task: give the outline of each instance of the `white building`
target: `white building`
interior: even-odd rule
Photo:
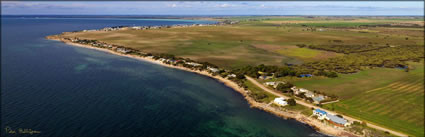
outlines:
[[[299,91],[300,92],[302,93],[309,92],[309,90],[302,88],[300,88]]]
[[[267,80],[268,79],[272,79],[274,77],[270,76],[259,76],[258,79]]]
[[[264,85],[271,86],[275,87],[273,86],[277,85],[276,82],[265,82]]]
[[[307,91],[306,93],[305,91],[305,96],[311,98],[315,97],[314,96],[314,93],[313,93],[309,91]]]
[[[218,72],[219,70],[220,69],[210,67],[206,68],[214,73]]]
[[[283,97],[278,97],[280,98],[275,98],[274,101],[274,103],[282,106],[286,106],[288,104]]]
[[[309,92],[309,90],[302,88],[298,89],[294,88],[296,89],[292,91],[294,91],[294,94],[299,95],[297,94]],[[292,88],[291,87],[291,89],[292,89]]]
[[[202,64],[191,62],[188,62],[184,63],[192,66],[202,66]]]
[[[136,26],[132,27],[132,29],[142,29],[142,27],[140,26]]]
[[[124,48],[117,48],[117,51],[125,54],[130,52],[132,51]]]
[[[293,86],[292,88],[291,86],[291,89],[294,93],[298,91],[299,90],[295,87],[297,86]]]
[[[265,82],[264,85],[271,86],[274,88],[278,88],[276,87],[280,84],[284,84],[286,83],[281,81],[277,81],[275,82]]]
[[[233,78],[237,76],[234,74],[229,74],[227,77],[231,78],[232,76]]]
[[[166,61],[166,59],[162,58],[160,58],[159,61],[162,62]]]

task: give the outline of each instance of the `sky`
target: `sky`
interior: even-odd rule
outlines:
[[[35,2],[1,1],[1,14],[4,15],[417,15],[424,16],[424,1],[410,1],[406,2],[394,1],[375,1],[371,2],[361,1],[341,1],[337,2],[323,1],[316,2],[300,1],[296,2],[292,1],[265,2],[253,1],[229,1],[223,2],[205,1],[183,2],[161,1],[155,2],[151,1],[119,2],[113,1],[101,2],[95,1],[49,2],[47,1]]]

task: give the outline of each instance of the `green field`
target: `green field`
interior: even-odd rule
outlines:
[[[289,105],[282,107],[285,108],[289,110],[298,111],[302,113],[300,114],[303,114],[307,116],[313,115],[312,114],[312,109],[302,105],[296,104],[298,105],[292,106]]]
[[[318,77],[316,78],[297,78],[287,79],[293,81],[296,86],[314,90],[322,91],[330,94],[334,94],[340,97],[341,101],[333,104],[328,104],[324,107],[338,112],[355,117],[381,125],[416,136],[423,136],[424,134],[424,76],[424,65],[422,61],[421,63],[410,63],[410,66],[415,69],[405,72],[402,70],[381,68],[362,71],[356,74],[352,74],[340,75],[340,77],[331,79]]]
[[[306,48],[292,48],[288,47],[290,48],[284,48],[276,51],[279,53],[283,55],[291,57],[298,58],[302,60],[308,60],[312,61],[315,60],[319,60],[328,58],[333,57],[342,56],[342,54],[335,53],[323,51]],[[323,56],[324,55],[326,56]]]
[[[376,69],[371,69],[363,71],[353,74],[340,74],[338,78],[334,78],[332,79],[323,77],[303,78],[286,78],[294,83],[294,85],[305,88],[311,90],[315,90],[328,93],[337,95],[341,99],[348,99],[356,95],[361,94],[371,89],[388,85],[399,80],[411,76],[402,70],[386,68],[378,68]]]
[[[124,30],[108,32],[84,32],[67,34],[63,37],[78,37],[86,39],[94,39],[113,44],[122,45],[147,52],[154,53],[167,53],[199,61],[206,61],[225,68],[264,64],[269,65],[284,65],[284,63],[300,64],[306,62],[322,60],[342,55],[338,53],[308,49],[302,49],[296,46],[298,44],[333,44],[329,41],[336,40],[342,40],[344,44],[366,44],[373,43],[376,45],[383,45],[388,44],[392,45],[413,44],[423,44],[423,29],[413,29],[409,28],[391,29],[377,27],[362,31],[368,31],[368,33],[360,33],[358,29],[348,28],[326,28],[322,31],[306,31],[307,27],[303,27],[298,24],[293,25],[292,21],[303,21],[307,20],[311,23],[316,24],[335,26],[343,26],[357,24],[362,24],[364,21],[357,22],[353,21],[347,22],[317,21],[315,22],[310,19],[297,17],[287,18],[275,18],[273,20],[257,21],[245,21],[238,24],[221,26],[211,26],[180,28],[173,28],[153,30]],[[277,27],[273,22],[275,20],[283,20],[291,24]],[[368,21],[365,23],[378,23],[382,21]],[[406,35],[409,35],[410,40],[405,40]]]
[[[354,27],[364,25],[378,25],[381,23],[374,23],[358,22],[327,22],[323,23],[305,23],[295,24],[299,26],[304,25],[314,27]]]

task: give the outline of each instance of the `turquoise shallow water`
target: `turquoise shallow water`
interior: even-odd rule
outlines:
[[[42,132],[30,136],[317,136],[321,135],[308,126],[292,120],[285,120],[265,112],[250,107],[240,94],[211,78],[184,71],[168,68],[133,59],[118,56],[90,49],[69,46],[60,42],[45,40],[44,36],[70,31],[99,28],[122,25],[155,25],[200,23],[204,21],[168,20],[101,19],[87,18],[82,19],[74,18],[36,19],[2,18],[1,77],[1,128],[10,127],[11,129],[26,128]],[[2,132],[2,136],[27,136],[24,134],[10,134]]]

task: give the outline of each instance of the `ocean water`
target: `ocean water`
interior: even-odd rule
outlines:
[[[208,77],[132,59],[118,56],[94,50],[70,46],[57,41],[45,40],[45,36],[63,32],[123,25],[154,25],[177,24],[207,23],[203,21],[146,19],[82,18],[27,18],[11,17],[1,19],[1,136],[317,136],[321,135],[308,126],[293,120],[285,120],[268,113],[250,107],[241,95],[217,81]],[[35,130],[41,132],[32,135],[15,133],[6,133],[5,128],[17,131],[19,128]]]

